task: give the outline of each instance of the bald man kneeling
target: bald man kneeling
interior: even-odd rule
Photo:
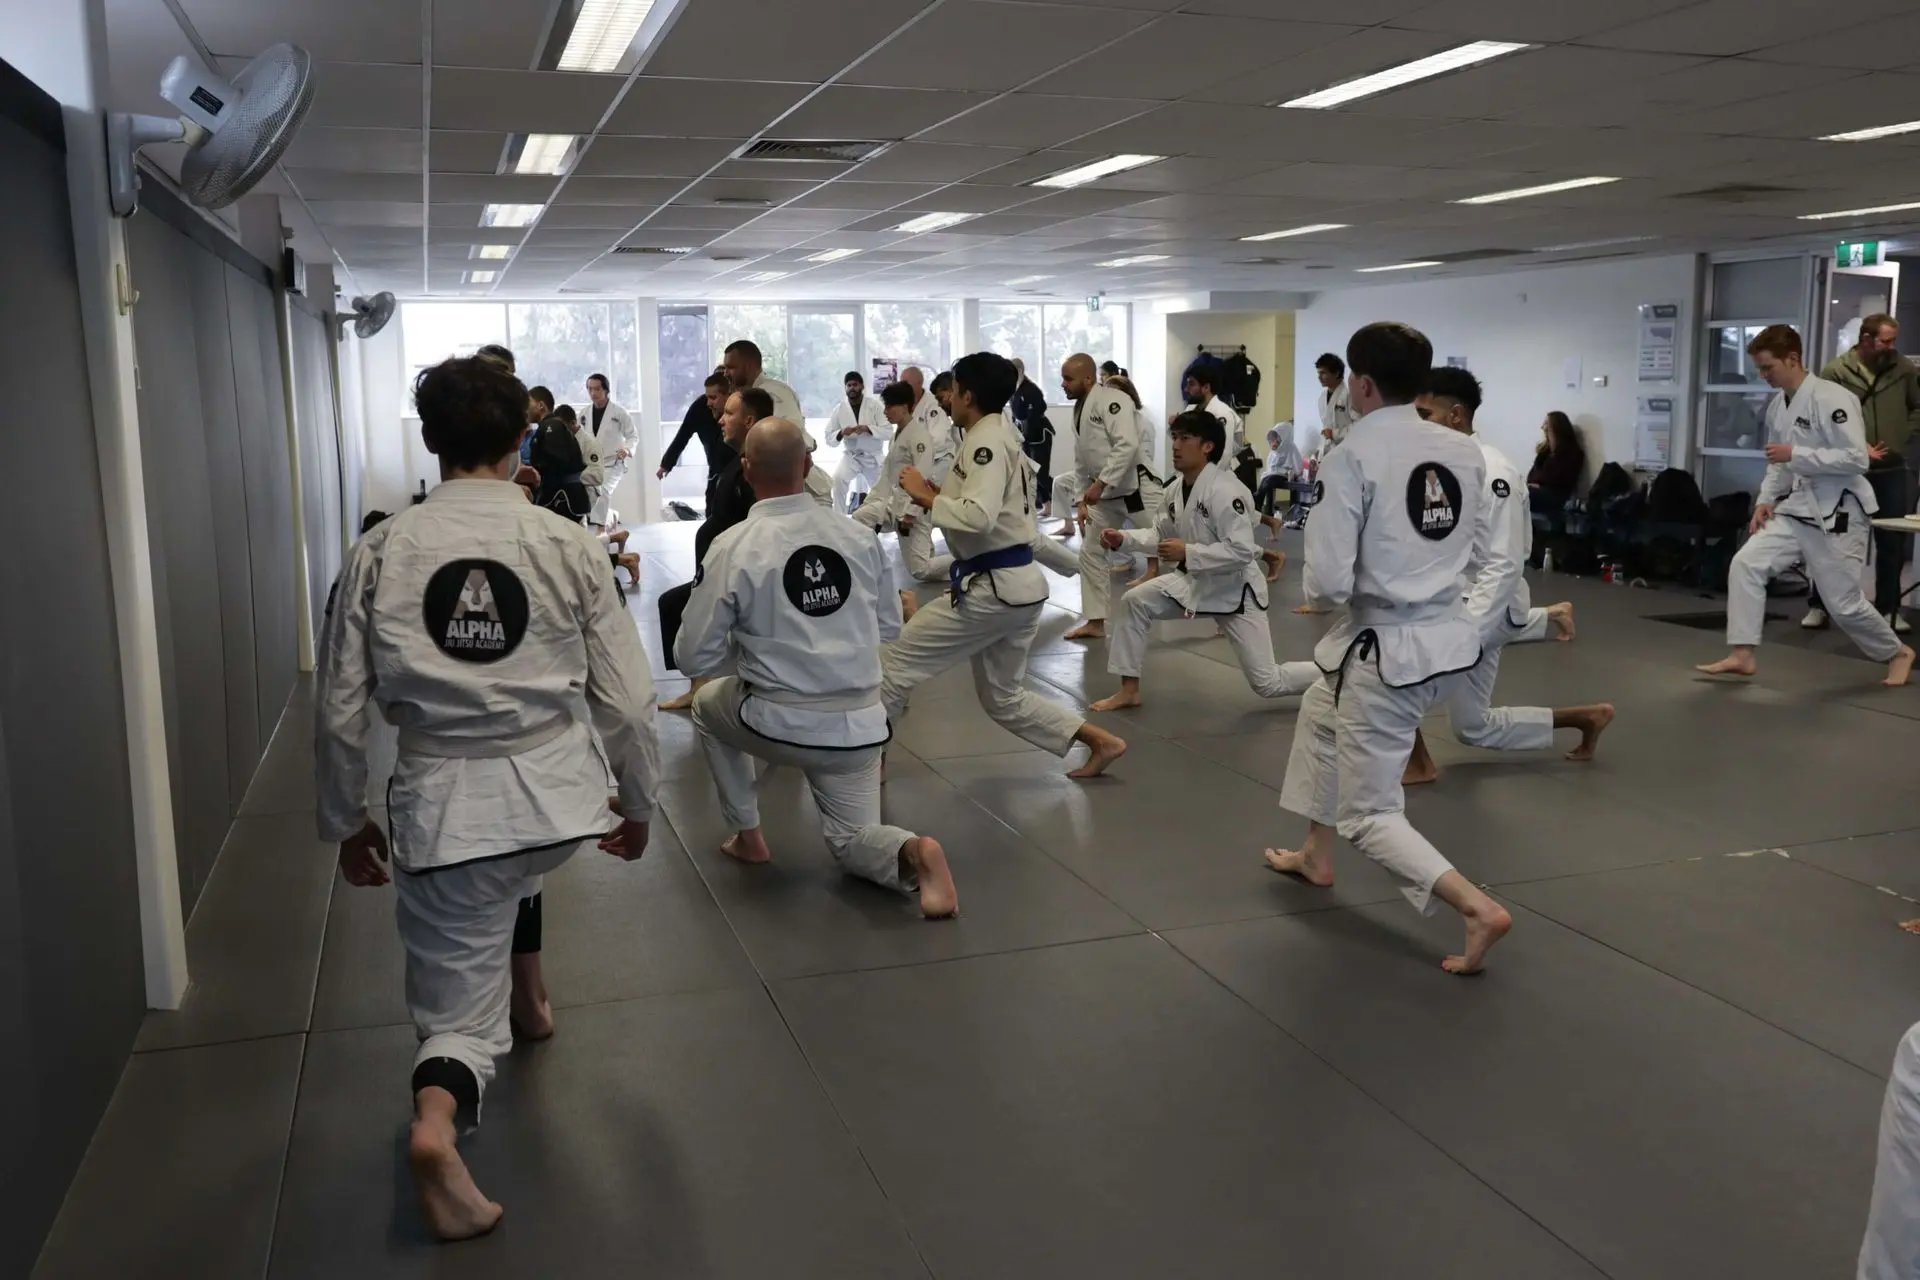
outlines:
[[[881,648],[901,631],[900,603],[881,546],[862,525],[813,501],[806,484],[813,466],[799,427],[777,418],[755,423],[744,442],[743,469],[757,499],[743,522],[721,534],[710,547],[683,617],[676,647],[678,666],[689,675],[712,677],[693,698],[692,714],[733,835],[721,849],[745,863],[766,863],[773,857],[760,823],[753,759],[794,767],[805,774],[831,854],[844,872],[917,897],[923,916],[937,919],[958,913],[957,892],[940,842],[881,822],[881,755],[892,731],[882,697]],[[738,676],[719,674],[732,665]]]

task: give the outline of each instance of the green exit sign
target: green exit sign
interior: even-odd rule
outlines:
[[[1877,241],[1862,242],[1841,242],[1836,246],[1835,255],[1836,265],[1844,268],[1878,266],[1883,264],[1884,250],[1882,243]]]
[[[1090,312],[1097,312],[1101,310],[1102,304],[1102,295],[1095,294],[1088,297],[1086,301],[1086,309]]]

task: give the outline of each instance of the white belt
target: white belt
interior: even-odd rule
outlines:
[[[573,723],[571,717],[563,715],[533,728],[516,733],[495,735],[486,738],[445,735],[414,729],[402,729],[397,737],[399,754],[454,759],[489,759],[516,756],[547,744],[565,734]]]
[[[860,710],[881,704],[882,698],[879,689],[859,690],[841,694],[813,695],[756,686],[743,682],[744,698],[752,698],[784,706],[827,712],[843,712]]]

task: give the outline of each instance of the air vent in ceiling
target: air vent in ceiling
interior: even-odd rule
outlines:
[[[740,262],[749,260],[748,255],[732,254],[708,254],[711,261],[719,263]]]
[[[767,208],[772,206],[774,202],[769,198],[726,196],[713,198],[709,203],[717,207],[744,208]]]
[[[1308,264],[1302,269],[1310,271],[1325,271],[1335,269],[1331,264],[1318,263],[1316,264]]]
[[[1734,183],[1677,194],[1674,198],[1724,204],[1746,203],[1780,195],[1798,194],[1801,189],[1763,184],[1748,184]]]
[[[1430,255],[1426,260],[1448,265],[1525,255],[1532,251],[1528,250],[1497,248],[1488,248]]]
[[[1277,257],[1258,257],[1233,261],[1228,265],[1269,266],[1292,265],[1299,260]]]
[[[792,140],[764,139],[746,146],[734,154],[736,159],[852,164],[868,159],[888,146],[888,142],[871,140]]]
[[[670,248],[647,246],[618,246],[611,252],[621,255],[682,256],[692,251],[686,248]]]

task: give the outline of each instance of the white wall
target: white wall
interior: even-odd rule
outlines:
[[[1344,356],[1347,340],[1361,325],[1380,320],[1400,320],[1422,330],[1433,341],[1436,364],[1461,355],[1483,384],[1486,399],[1477,421],[1479,431],[1524,467],[1531,459],[1546,412],[1559,408],[1573,418],[1587,444],[1589,480],[1603,461],[1633,461],[1639,304],[1672,300],[1681,304],[1678,388],[1652,388],[1651,394],[1675,394],[1678,399],[1672,457],[1683,468],[1690,456],[1692,400],[1687,390],[1699,320],[1694,307],[1696,260],[1690,256],[1604,262],[1470,278],[1349,289],[1320,295],[1296,315],[1295,421],[1318,421],[1313,361],[1324,351]],[[1565,376],[1569,359],[1580,361],[1580,387],[1568,389]],[[1607,377],[1607,387],[1594,386],[1595,376]]]
[[[1260,395],[1252,411],[1245,415],[1248,439],[1258,453],[1264,454],[1266,429],[1291,416],[1288,407],[1292,400],[1294,318],[1290,313],[1274,312],[1244,313],[1197,311],[1166,315],[1163,391],[1171,407],[1181,403],[1181,375],[1198,353],[1197,346],[1203,343],[1216,348],[1243,346],[1262,374]]]
[[[348,336],[342,348],[343,398],[358,392],[360,419],[365,430],[363,509],[396,513],[408,504],[423,478],[432,486],[438,480],[437,464],[419,443],[418,419],[400,416],[396,409],[412,414],[401,386],[404,375],[401,326],[397,317],[370,340]],[[349,389],[345,372],[349,360],[357,366],[356,387]]]

